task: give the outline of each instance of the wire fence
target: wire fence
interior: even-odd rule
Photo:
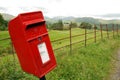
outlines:
[[[95,24],[93,28],[91,29],[87,29],[87,27],[86,27],[82,29],[78,28],[80,29],[76,28],[78,29],[74,28],[71,28],[65,32],[61,33],[63,32],[61,30],[58,36],[58,34],[51,35],[50,33],[52,32],[49,31],[50,36],[54,37],[53,41],[52,39],[51,41],[54,51],[60,50],[67,47],[70,51],[71,54],[73,49],[73,48],[75,44],[80,44],[78,45],[82,47],[85,46],[85,47],[89,44],[94,42],[95,43],[100,40],[105,39],[103,38],[108,38],[108,39],[113,37],[113,39],[116,35],[119,36],[119,28],[120,26],[117,24],[110,24],[112,25],[106,24]],[[0,38],[0,54],[4,55],[2,54],[4,53],[15,53],[14,47],[13,46],[10,40],[10,37],[5,37],[7,38]],[[59,36],[63,36],[61,39],[61,37],[59,38]],[[56,38],[57,36],[58,38]]]
[[[98,40],[103,40],[101,39],[108,38],[113,37],[113,38],[117,35],[118,37],[119,33],[118,35],[119,31],[119,25],[117,24],[112,24],[112,27],[111,27],[107,24],[102,24],[98,25],[93,25],[95,26],[91,29],[89,29],[85,28],[81,30],[84,30],[84,34],[83,32],[80,34],[75,34],[74,36],[73,31],[73,30],[71,27],[69,30],[69,36],[67,37],[62,38],[55,40],[51,41],[52,43],[53,44],[57,42],[62,43],[62,41],[64,41],[68,39],[69,43],[65,45],[58,48],[54,48],[54,51],[61,49],[65,47],[69,46],[70,52],[71,53],[72,52],[72,48],[74,44],[83,43],[80,45],[78,45],[82,47],[85,46],[86,47],[89,42],[87,41],[91,40],[93,40],[93,42],[91,41],[93,43],[94,42],[96,43]],[[81,36],[81,40],[80,38]],[[78,39],[79,37],[79,41]],[[77,39],[74,39],[75,38]]]

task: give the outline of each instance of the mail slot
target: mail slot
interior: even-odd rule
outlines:
[[[17,54],[19,61],[21,65],[21,67],[25,72],[33,74],[38,77],[40,78],[42,77],[56,67],[56,62],[54,54],[49,37],[45,22],[43,15],[41,11],[36,11],[38,12],[32,12],[19,14],[18,16],[9,22],[9,33],[13,44]]]

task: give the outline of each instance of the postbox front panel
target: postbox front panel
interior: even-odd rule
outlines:
[[[52,68],[56,66],[56,64],[54,56],[53,51],[49,49],[52,49],[50,42],[49,40],[48,42],[49,38],[48,34],[47,34],[43,36],[42,36],[32,40],[32,41],[29,42],[29,44],[32,50],[32,52],[34,55],[35,59],[37,63],[38,69],[40,70],[40,74],[39,72],[40,76],[44,76],[42,75],[45,74],[50,71],[52,70]]]

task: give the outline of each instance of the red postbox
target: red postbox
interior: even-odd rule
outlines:
[[[13,44],[17,54],[19,60],[22,68],[24,71],[35,75],[36,76],[40,78],[42,77],[54,68],[56,67],[56,62],[52,48],[48,33],[46,28],[45,21],[43,15],[41,11],[37,11],[37,12],[24,13],[19,15],[15,18],[9,22],[9,33]]]

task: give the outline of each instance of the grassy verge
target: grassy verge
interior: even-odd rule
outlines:
[[[74,52],[73,50],[72,54],[67,54],[63,53],[63,56],[61,52],[62,57],[58,56],[57,55],[58,67],[56,69],[46,76],[48,76],[48,80],[50,78],[58,80],[60,79],[65,80],[74,80],[72,79],[77,80],[102,80],[108,76],[109,72],[109,71],[111,68],[111,64],[112,56],[114,55],[113,53],[120,45],[119,46],[120,42],[118,37],[117,39],[113,39],[108,41],[108,39],[106,40],[102,40],[104,41],[94,44],[92,44],[88,46],[85,48],[79,48],[79,50],[75,50],[74,48]],[[52,77],[53,76],[55,77]]]
[[[105,79],[108,75],[111,68],[111,62],[113,55],[114,57],[114,52],[120,45],[120,38],[116,37],[113,39],[105,39],[99,42],[88,45],[85,49],[85,47],[80,48],[79,45],[80,44],[77,44],[73,46],[73,50],[71,54],[69,52],[69,48],[67,48],[67,47],[59,51],[55,51],[56,61],[57,59],[57,64],[58,66],[52,71],[46,75],[47,80],[101,80]],[[4,57],[0,57],[0,76],[0,80],[33,80],[37,80],[39,79],[31,75],[25,73],[21,71],[18,61],[15,62],[15,66],[14,64],[14,60],[12,56],[10,55]],[[9,65],[9,69],[8,67]]]

